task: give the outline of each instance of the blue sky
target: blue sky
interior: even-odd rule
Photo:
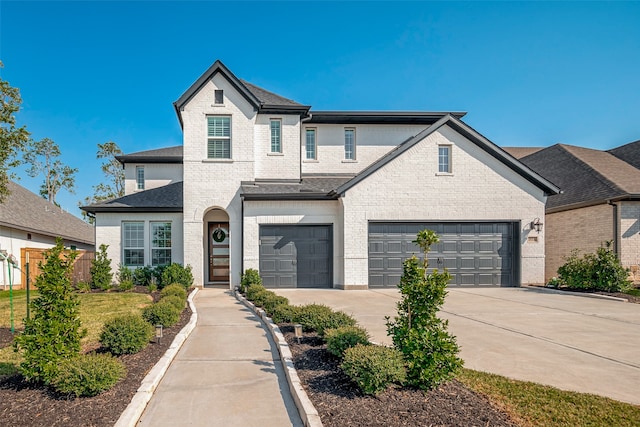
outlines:
[[[110,2],[17,2],[0,0],[0,58],[6,67],[0,71],[2,78],[21,90],[23,109],[18,115],[19,124],[26,124],[34,139],[50,138],[60,144],[63,162],[78,169],[76,195],[62,191],[57,200],[75,215],[81,214],[76,205],[103,179],[96,156],[97,144],[113,140],[127,153],[182,144],[182,134],[172,103],[218,58],[239,77],[318,110],[385,110],[468,111],[465,121],[500,146],[548,146],[557,142],[606,149],[640,139],[640,2],[172,2],[168,1]],[[29,178],[23,170],[17,170],[21,184],[37,193],[42,178]]]

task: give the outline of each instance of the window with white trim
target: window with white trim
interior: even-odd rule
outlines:
[[[348,160],[356,160],[356,152],[355,129],[349,128],[345,128],[345,159]]]
[[[282,133],[281,126],[281,120],[277,119],[271,119],[270,122],[271,147],[271,153],[282,153],[281,134]]]
[[[316,129],[312,128],[307,128],[305,134],[306,132],[306,138],[305,142],[306,148],[306,160],[315,160],[317,157],[316,150],[317,149],[316,142]]]
[[[134,267],[144,266],[144,222],[123,222],[122,227],[123,265]]]
[[[144,171],[144,167],[142,166],[136,166],[136,186],[137,190],[144,190],[145,188]]]
[[[151,266],[163,266],[171,264],[171,250],[172,246],[171,229],[171,222],[150,222],[151,246]]]
[[[447,145],[438,145],[438,173],[452,173],[451,162],[451,146]]]
[[[207,119],[207,158],[212,159],[231,159],[231,124],[230,126],[231,117],[227,116],[209,116]]]

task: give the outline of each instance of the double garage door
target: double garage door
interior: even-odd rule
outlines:
[[[428,255],[430,269],[437,268],[441,270],[446,267],[452,276],[451,285],[471,285],[518,286],[518,258],[519,260],[518,224],[509,222],[486,222],[478,223],[462,222],[458,223],[440,222],[405,223],[389,222],[370,222],[369,227],[369,287],[395,287],[399,283],[402,272],[402,261],[414,255],[421,257],[421,250],[413,242],[419,230],[426,229],[435,230],[441,241],[432,247]]]

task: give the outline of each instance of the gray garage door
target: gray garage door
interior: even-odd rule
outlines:
[[[323,288],[332,287],[332,225],[261,225],[260,230],[260,273],[265,287],[276,288]]]
[[[371,222],[369,226],[369,287],[394,287],[399,283],[402,272],[402,262],[413,255],[421,256],[420,250],[413,242],[418,231],[425,228],[434,230],[440,236],[440,242],[432,247],[428,256],[430,268],[446,268],[453,277],[449,285],[477,285],[518,286],[518,264],[515,260],[519,259],[519,245],[516,240],[518,233],[517,223],[502,222],[482,223],[383,223]]]

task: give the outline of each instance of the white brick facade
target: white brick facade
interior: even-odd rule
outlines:
[[[136,170],[139,166],[144,167],[144,190],[161,187],[175,182],[179,182],[183,180],[183,169],[181,164],[134,163],[127,163],[124,165],[125,179],[125,194],[131,194],[141,190],[137,189]]]

